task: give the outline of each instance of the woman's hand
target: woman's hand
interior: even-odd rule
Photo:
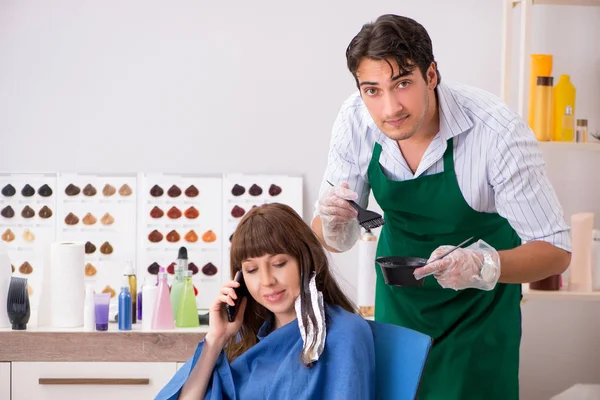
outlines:
[[[227,342],[231,337],[239,332],[242,323],[247,300],[245,296],[238,300],[234,288],[238,288],[240,284],[232,280],[223,285],[215,301],[211,306],[209,310],[209,330],[207,334],[207,340],[211,341],[221,347],[224,347]],[[229,323],[225,308],[225,304],[234,305],[235,301],[241,301],[234,322]]]

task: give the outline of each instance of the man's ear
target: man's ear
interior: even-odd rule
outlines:
[[[438,80],[437,71],[437,67],[435,62],[432,62],[429,67],[427,71],[427,79],[428,87],[431,91],[432,90],[437,86]]]

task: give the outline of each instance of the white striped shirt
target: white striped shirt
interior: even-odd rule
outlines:
[[[326,180],[336,183],[346,181],[359,196],[358,203],[367,207],[370,189],[367,173],[375,141],[382,146],[380,163],[387,177],[397,181],[402,181],[443,172],[443,154],[447,147],[447,139],[454,138],[453,147],[455,170],[460,189],[468,205],[478,212],[497,213],[506,219],[524,242],[539,240],[548,242],[567,251],[571,251],[571,240],[569,228],[564,219],[562,207],[546,174],[544,161],[535,136],[525,122],[497,97],[483,90],[464,85],[443,83],[437,89],[440,120],[440,130],[428,147],[414,175],[410,170],[396,142],[386,136],[377,127],[357,91],[344,102],[333,127],[327,167],[320,189],[321,193],[329,187]]]

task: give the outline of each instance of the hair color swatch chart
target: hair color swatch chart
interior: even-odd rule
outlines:
[[[222,232],[221,221],[221,178],[198,176],[163,174],[144,174],[140,176],[141,187],[140,191],[138,241],[139,252],[138,275],[144,276],[146,280],[156,281],[156,276],[161,266],[168,274],[170,284],[172,281],[179,248],[185,246],[188,253],[188,268],[192,271],[198,309],[205,309],[209,307],[221,286],[223,271],[221,241]]]
[[[28,290],[31,308],[37,310],[39,303],[39,295],[41,291],[41,282],[46,261],[45,256],[46,248],[55,241],[56,221],[56,174],[2,174],[0,178],[0,230],[2,240],[7,248],[13,271],[13,276],[27,279]]]
[[[303,204],[302,191],[303,178],[283,175],[261,175],[239,174],[228,174],[223,177],[223,218],[222,225],[224,229],[223,244],[224,253],[223,264],[229,266],[230,262],[230,248],[232,236],[241,218],[253,207],[269,203],[281,203],[290,206],[301,216]],[[229,272],[224,277],[224,282],[231,279]]]
[[[125,175],[59,174],[57,189],[57,241],[75,241],[85,243],[85,262],[84,271],[86,283],[91,283],[96,293],[111,293],[111,301],[115,302],[118,294],[127,262],[136,263],[136,175]]]

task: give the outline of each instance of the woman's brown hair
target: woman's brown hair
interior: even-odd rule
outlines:
[[[300,270],[300,293],[303,325],[306,329],[309,320],[317,327],[317,322],[311,305],[311,295],[308,284],[314,272],[317,290],[322,292],[324,301],[327,305],[339,307],[356,314],[356,308],[340,288],[330,272],[328,259],[323,247],[312,230],[291,207],[277,203],[271,203],[252,208],[241,220],[233,236],[231,244],[231,279],[241,268],[242,262],[249,258],[261,257],[265,255],[286,254],[297,259]],[[258,331],[265,321],[273,315],[249,295],[239,335],[231,338],[225,350],[230,362],[256,344]],[[312,343],[305,343],[302,352],[302,361],[308,366],[307,356],[313,349],[317,335],[314,334]]]

